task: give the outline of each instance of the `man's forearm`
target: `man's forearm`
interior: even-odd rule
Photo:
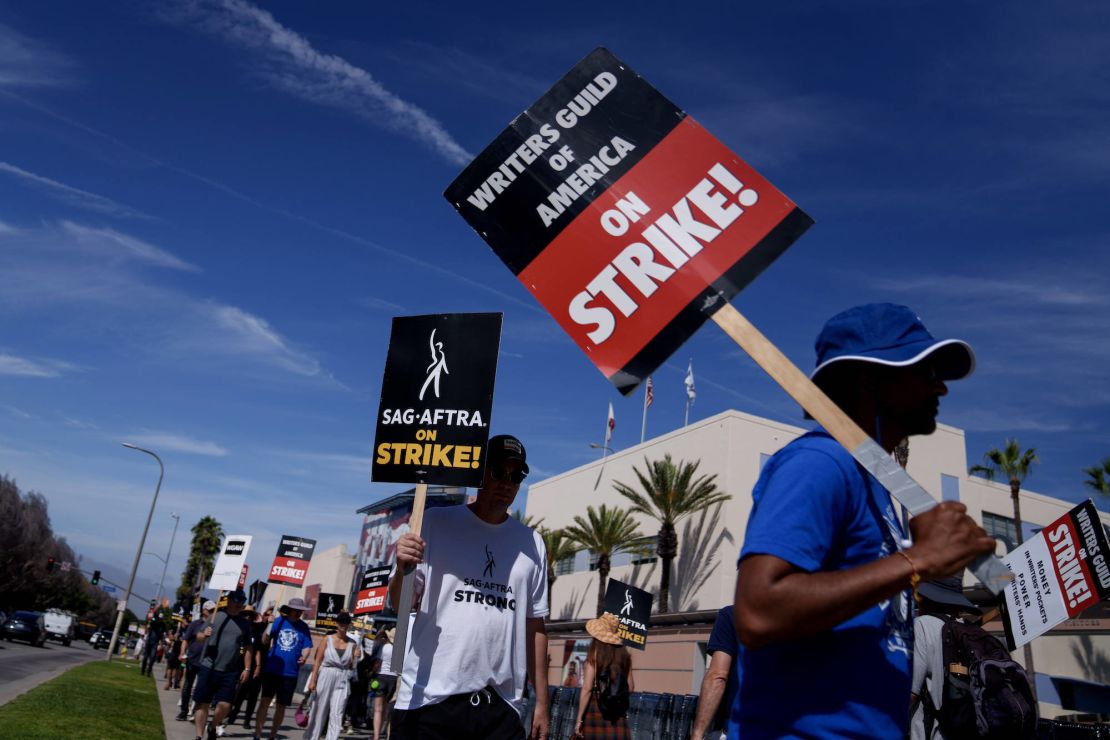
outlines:
[[[547,664],[548,640],[545,627],[540,619],[540,624],[530,628],[532,632],[529,642],[530,651],[529,672],[535,688],[537,706],[546,707],[548,703],[548,687]]]
[[[388,596],[389,604],[396,612],[399,608],[403,577],[402,569],[398,567],[390,579],[388,589]]]
[[[702,682],[697,705],[697,710],[690,736],[692,740],[700,740],[708,728],[711,721],[716,713],[727,686],[727,676],[722,677],[707,672]]]

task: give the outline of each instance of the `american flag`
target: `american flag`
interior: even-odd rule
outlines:
[[[608,409],[608,413],[607,426],[605,438],[605,442],[607,443],[611,441],[612,433],[615,427],[615,419],[612,404],[610,401]]]
[[[651,376],[649,376],[646,381],[646,385],[645,408],[649,408],[653,403],[654,396],[653,395],[653,382]]]

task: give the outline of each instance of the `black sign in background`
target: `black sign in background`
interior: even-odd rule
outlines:
[[[477,487],[482,483],[502,321],[501,313],[473,313],[469,314],[441,314],[394,318],[382,386],[373,453],[372,480],[376,482],[415,483]],[[435,393],[435,381],[428,383],[421,401],[421,391],[442,358],[447,368],[439,374],[439,397]],[[459,425],[459,411],[466,413],[467,423]],[[432,351],[432,330],[437,354]],[[480,426],[473,423],[477,415],[481,419]]]
[[[388,585],[389,577],[392,571],[390,566],[368,568],[363,574],[360,585],[360,591],[365,590],[384,587]]]
[[[687,115],[604,47],[592,51],[542,97],[517,118],[461,172],[443,194],[515,275],[519,273],[597,196],[626,174]],[[615,132],[636,147],[545,228],[534,209],[576,169],[603,146],[607,145]],[[530,136],[537,135],[545,123],[559,132],[559,138],[518,175],[515,180],[482,211],[467,200]],[[616,76],[616,87],[600,100],[599,104],[568,130],[557,124],[556,114],[604,71]],[[577,158],[561,171],[548,166],[547,160],[566,145]]]
[[[340,594],[324,593],[320,593],[318,598],[315,625],[317,629],[328,628],[337,628],[336,619],[344,607],[345,601],[345,596]]]
[[[605,599],[605,611],[614,614],[621,622],[621,636],[626,646],[642,650],[646,649],[647,627],[650,618],[653,597],[649,592],[610,578],[607,585]]]
[[[316,541],[312,539],[287,535],[283,535],[277,551],[276,558],[287,558],[301,560],[307,562],[311,560],[315,547]]]

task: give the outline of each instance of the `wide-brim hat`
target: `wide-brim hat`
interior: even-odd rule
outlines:
[[[809,377],[815,380],[823,370],[834,363],[850,360],[896,367],[911,366],[929,357],[935,369],[937,379],[944,381],[961,379],[971,374],[976,366],[973,349],[964,340],[954,339],[938,340],[928,331],[919,317],[909,307],[888,303],[858,305],[841,313],[828,320],[816,341],[817,365]]]
[[[487,460],[492,464],[498,464],[508,460],[515,460],[520,463],[522,472],[529,473],[529,467],[526,461],[526,451],[520,440],[513,435],[494,435],[489,440],[487,446]]]
[[[939,604],[950,605],[978,611],[978,607],[963,595],[961,576],[953,576],[951,577],[920,583],[917,590],[918,594],[923,598]]]
[[[620,623],[617,617],[613,613],[605,612],[600,617],[588,620],[585,626],[586,630],[593,638],[606,643],[620,646],[623,642],[619,635],[618,630]]]
[[[308,605],[301,597],[291,597],[280,609],[282,612],[290,610],[295,610],[303,612],[308,610]]]

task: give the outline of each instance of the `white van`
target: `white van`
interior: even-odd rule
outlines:
[[[44,620],[47,638],[62,642],[64,646],[69,646],[73,637],[76,620],[73,615],[59,610],[50,610],[44,613]]]

